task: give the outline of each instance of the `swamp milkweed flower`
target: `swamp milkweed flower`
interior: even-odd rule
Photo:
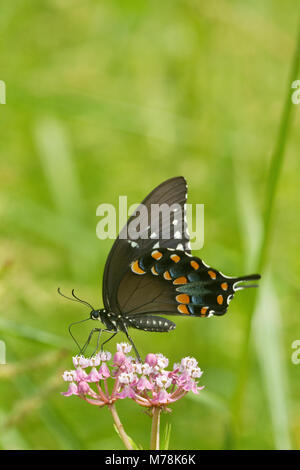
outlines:
[[[205,387],[197,385],[197,381],[203,374],[195,358],[187,357],[183,358],[180,363],[174,364],[172,369],[168,369],[169,360],[161,354],[150,353],[146,357],[144,363],[137,362],[137,360],[129,355],[132,346],[126,343],[118,343],[116,352],[113,357],[109,352],[102,351],[91,357],[87,358],[82,355],[73,357],[74,369],[63,372],[63,379],[70,384],[67,391],[61,394],[67,397],[74,395],[93,405],[100,407],[108,406],[111,412],[120,436],[127,448],[132,449],[132,442],[125,432],[115,408],[115,402],[122,399],[129,398],[148,410],[153,419],[152,426],[151,448],[158,449],[159,441],[159,421],[161,411],[171,411],[168,406],[182,398],[190,391],[196,394]]]

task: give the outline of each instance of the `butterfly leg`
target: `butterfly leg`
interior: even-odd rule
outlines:
[[[103,348],[104,344],[105,344],[111,340],[117,333],[119,331],[115,331],[111,336],[111,337],[104,341],[101,345],[101,351],[103,351]]]
[[[97,345],[96,349],[95,350],[91,356],[93,356],[96,352],[98,349],[102,332],[110,332],[110,330],[98,328],[93,328],[90,333],[86,342],[80,352],[80,354],[84,354],[88,346],[89,345],[93,335],[96,332],[98,332]]]
[[[142,362],[141,358],[133,341],[128,332],[126,325],[123,322],[123,328],[122,328],[127,337],[127,338],[130,342],[133,347],[134,350],[137,358],[139,362],[141,362],[142,364]]]
[[[100,329],[96,329],[97,332],[98,330],[98,334],[96,348],[93,352],[90,357],[94,356],[96,352],[97,352],[99,348],[100,338],[103,331],[107,331],[106,330]]]
[[[102,329],[98,328],[93,328],[90,332],[87,340],[83,347],[81,349],[80,354],[84,354],[84,353],[86,350],[90,342],[93,335],[97,330],[101,336]]]

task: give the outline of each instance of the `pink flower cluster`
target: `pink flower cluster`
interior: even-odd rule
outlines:
[[[144,363],[137,362],[135,358],[128,355],[131,349],[131,345],[121,342],[117,347],[117,351],[113,357],[113,363],[109,364],[111,353],[102,351],[90,358],[82,356],[72,357],[75,370],[65,371],[62,378],[69,383],[68,391],[61,393],[65,396],[76,395],[91,404],[99,406],[110,405],[119,399],[130,398],[140,405],[147,408],[158,407],[166,408],[166,406],[182,398],[190,391],[196,394],[205,387],[197,386],[197,379],[201,378],[202,373],[195,358],[187,357],[183,358],[180,363],[174,365],[172,370],[167,370],[169,360],[161,354],[147,354]],[[113,382],[109,390],[109,382]]]

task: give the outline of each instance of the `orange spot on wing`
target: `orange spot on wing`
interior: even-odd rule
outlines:
[[[145,274],[145,271],[141,269],[139,265],[138,260],[134,261],[131,265],[131,269],[134,273],[139,274]]]
[[[190,301],[190,299],[188,295],[186,294],[181,294],[176,296],[176,301],[183,304],[188,304]]]
[[[166,280],[171,280],[172,279],[170,273],[167,271],[165,271],[163,275]]]
[[[159,260],[163,257],[162,253],[157,250],[156,250],[152,252],[151,255],[154,259]]]
[[[209,269],[208,273],[211,278],[212,279],[216,279],[216,277],[217,277],[215,272],[210,270]]]
[[[200,265],[195,261],[193,259],[190,263],[194,270],[195,270],[199,269]]]
[[[179,305],[177,308],[180,313],[185,314],[189,314],[189,313],[188,309],[186,305]]]
[[[225,292],[228,288],[228,284],[229,283],[225,282],[221,284],[221,287]]]
[[[218,295],[217,300],[218,304],[221,305],[223,304],[223,300],[224,300],[222,295]]]
[[[180,261],[180,257],[178,255],[174,254],[170,256],[171,260],[175,262],[176,263],[178,263]]]
[[[201,310],[201,314],[204,315],[205,315],[208,309],[208,307],[202,307]]]
[[[181,284],[186,284],[188,282],[186,277],[182,276],[183,277],[180,277],[174,280],[173,283],[174,284],[176,285]]]
[[[157,275],[158,275],[158,273],[155,268],[154,265],[151,269],[152,274]]]

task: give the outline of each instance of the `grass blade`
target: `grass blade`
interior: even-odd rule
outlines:
[[[48,118],[40,119],[35,129],[36,141],[43,169],[54,201],[59,211],[69,217],[75,216],[78,219],[81,213],[82,199],[80,193],[80,187],[72,157],[68,138],[63,126],[59,121]]]
[[[260,292],[259,300],[255,314],[253,325],[253,330],[256,348],[258,357],[262,371],[263,381],[269,405],[276,449],[291,449],[289,433],[288,414],[287,372],[285,366],[284,355],[282,351],[282,342],[281,333],[282,329],[279,302],[275,289],[269,276],[265,280]]]

